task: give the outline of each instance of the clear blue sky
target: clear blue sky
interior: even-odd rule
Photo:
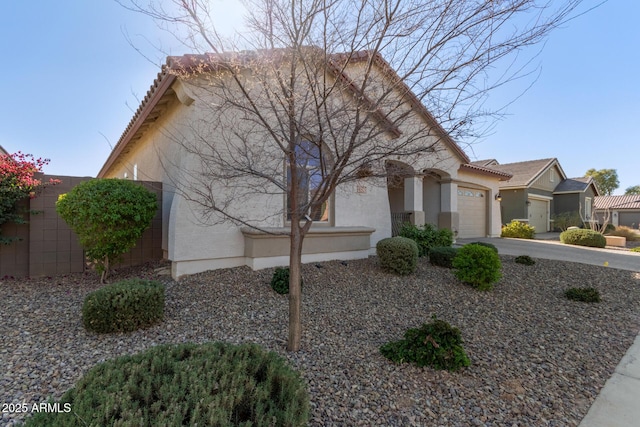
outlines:
[[[3,100],[0,104],[0,144],[10,152],[21,151],[52,159],[45,172],[58,175],[95,176],[125,128],[156,75],[163,60],[161,54],[147,41],[159,42],[173,54],[187,53],[171,49],[169,39],[146,17],[127,11],[111,0],[57,0],[3,2],[0,20],[0,47],[5,59],[2,68]],[[640,184],[640,139],[637,134],[640,123],[640,32],[637,21],[640,11],[640,2],[633,0],[610,0],[599,8],[569,23],[552,34],[539,60],[543,71],[533,87],[507,109],[508,116],[496,125],[494,133],[467,150],[472,159],[496,158],[502,163],[556,157],[569,177],[582,176],[587,169],[617,168],[621,186],[615,194],[622,194],[627,187]],[[227,24],[237,22],[223,13],[234,9],[235,0],[211,0]],[[512,97],[513,93],[496,93],[489,103],[499,105]],[[123,32],[128,32],[135,45],[151,58],[153,64],[131,47]]]

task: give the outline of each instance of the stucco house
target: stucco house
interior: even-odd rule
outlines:
[[[503,164],[499,164],[497,160],[493,159],[479,161],[473,163],[511,174],[512,178],[499,184],[501,204],[501,217],[504,225],[515,219],[529,224],[535,227],[536,232],[545,232],[554,230],[552,216],[568,212],[579,214],[584,218],[591,219],[593,214],[593,205],[594,199],[599,193],[596,185],[592,178],[567,178],[557,158],[542,159]]]
[[[636,229],[640,229],[640,195],[613,195],[611,196],[599,196],[594,198],[594,210],[597,218],[602,223],[608,212],[609,222],[615,226],[626,226]]]
[[[232,132],[245,124],[234,122],[234,109],[211,109],[218,90],[209,80],[216,71],[216,62],[223,59],[218,55],[185,55],[168,59],[97,176],[163,182],[163,256],[172,262],[173,278],[206,270],[247,265],[255,269],[288,264],[288,248],[286,198],[283,191],[235,202],[239,213],[259,211],[263,219],[254,224],[268,233],[249,227],[222,222],[204,223],[202,214],[190,199],[176,189],[185,171],[196,173],[202,167],[197,157],[185,151],[176,141],[176,136],[203,145],[224,143],[217,139],[222,132]],[[427,139],[435,142],[433,154],[410,159],[393,157],[385,160],[384,167],[395,172],[386,177],[367,177],[338,187],[305,239],[302,262],[363,258],[373,254],[378,241],[393,234],[398,223],[407,220],[417,224],[430,223],[451,229],[460,237],[499,236],[501,225],[497,198],[499,182],[511,178],[510,173],[471,163],[467,155],[447,134],[403,82],[380,55],[373,58],[365,52],[350,55],[344,67],[327,77],[349,82],[357,75],[362,62],[373,60],[377,78],[390,79],[398,90],[404,107],[413,121],[429,128]],[[194,123],[207,123],[213,115],[226,115],[229,124],[199,140],[193,131]],[[379,135],[385,142],[402,141],[404,129],[389,129]],[[197,65],[201,69],[196,77],[187,77],[179,71]],[[234,192],[233,188],[213,183],[213,192]],[[335,102],[349,102],[356,94],[337,95]],[[274,159],[283,174],[286,168],[285,158]],[[385,114],[376,110],[378,121],[384,124]],[[271,159],[265,151],[263,159]]]

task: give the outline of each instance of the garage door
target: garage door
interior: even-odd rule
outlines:
[[[619,225],[621,225],[638,229],[640,222],[640,210],[635,212],[619,212]]]
[[[487,237],[486,226],[487,204],[486,191],[468,188],[458,187],[458,194],[459,230],[459,237],[463,238],[482,237]]]
[[[548,217],[548,203],[546,200],[532,199],[530,197],[529,201],[531,202],[529,206],[529,224],[535,227],[536,233],[542,233],[547,231]]]

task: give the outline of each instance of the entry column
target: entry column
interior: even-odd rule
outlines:
[[[425,221],[425,214],[423,208],[423,177],[410,177],[404,179],[404,210],[411,213],[410,222],[415,225],[424,225]]]

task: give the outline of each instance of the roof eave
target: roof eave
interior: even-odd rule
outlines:
[[[98,178],[103,178],[129,144],[132,138],[148,118],[150,113],[154,109],[158,102],[171,87],[173,83],[176,79],[176,75],[166,72],[160,72],[158,79],[157,86],[151,88],[152,92],[150,98],[142,101],[138,111],[134,116],[121,137],[97,175]]]

